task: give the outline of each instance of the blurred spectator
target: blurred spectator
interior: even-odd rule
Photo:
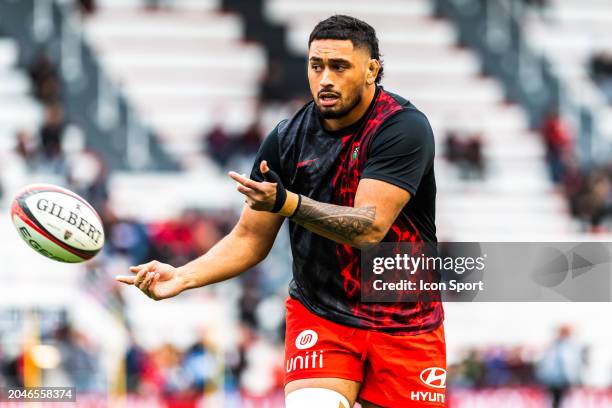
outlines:
[[[146,369],[148,356],[144,349],[136,343],[133,333],[129,332],[130,342],[125,357],[126,381],[126,388],[129,393],[136,393],[140,391],[141,381]]]
[[[238,136],[237,141],[237,149],[234,150],[248,156],[254,156],[257,152],[263,140],[263,136],[260,125],[257,121],[248,127],[243,133]]]
[[[205,340],[197,342],[190,347],[185,354],[184,359],[182,364],[184,373],[186,380],[194,394],[202,393],[215,379],[220,374],[220,367],[213,353],[208,350],[205,346]]]
[[[586,178],[576,159],[574,158],[566,162],[566,166],[562,181],[563,192],[569,201],[570,209],[571,214],[576,217],[580,216],[582,211],[581,208],[581,197],[586,188]]]
[[[242,132],[235,134],[230,134],[220,125],[214,126],[204,137],[204,147],[206,152],[220,167],[224,168],[230,165],[235,168],[241,168],[243,163],[247,163],[250,170],[254,155],[256,154],[263,139],[263,135],[260,122],[254,122]]]
[[[465,166],[467,175],[466,178],[471,179],[482,179],[484,175],[484,162],[482,152],[482,142],[480,134],[474,134],[466,141],[465,152]]]
[[[117,254],[126,256],[130,264],[135,265],[146,262],[152,258],[151,250],[151,245],[146,228],[146,226],[135,220],[114,218],[108,221],[106,231],[108,239],[107,249],[110,254]]]
[[[462,144],[459,139],[459,136],[457,132],[453,130],[447,132],[446,136],[445,145],[445,152],[447,160],[451,163],[457,163],[461,158],[463,154],[463,148]]]
[[[146,369],[143,374],[142,383],[146,385],[146,393],[152,393],[159,394],[171,392],[173,388],[174,382],[170,377],[175,374],[179,359],[178,351],[169,343],[149,352],[149,360],[151,364]],[[177,386],[174,390],[178,390]]]
[[[568,201],[571,214],[582,222],[585,230],[593,233],[610,231],[609,225],[612,214],[612,169],[610,164],[588,169],[581,168],[576,158],[568,154],[563,161],[563,172],[561,182],[562,190]]]
[[[3,354],[2,344],[0,344],[0,389],[3,388],[7,387],[7,382],[5,378],[6,376],[4,364],[5,358]],[[2,334],[0,331],[0,339],[2,338]]]
[[[508,385],[516,386],[533,384],[535,381],[535,375],[533,365],[526,357],[524,347],[518,346],[512,349],[507,356],[507,364],[510,374]]]
[[[151,11],[155,11],[160,9],[162,8],[166,8],[171,7],[172,3],[172,0],[145,0],[144,3],[145,4],[145,8]]]
[[[232,388],[239,388],[239,380],[242,373],[246,368],[247,363],[246,360],[246,352],[249,346],[253,343],[255,336],[255,332],[248,326],[243,323],[241,323],[238,329],[238,340],[235,348],[230,350],[226,355],[225,364],[225,372],[226,380]]]
[[[508,365],[508,358],[509,356],[507,350],[500,348],[492,347],[483,354],[484,378],[485,385],[495,387],[502,386],[509,383],[511,377]]]
[[[36,141],[32,135],[24,130],[17,131],[16,138],[15,153],[24,160],[27,165],[31,167],[34,163],[37,152],[37,145]]]
[[[256,308],[261,299],[261,294],[259,289],[252,279],[246,279],[258,274],[259,269],[255,269],[255,271],[251,271],[243,276],[243,291],[239,306],[240,308],[240,320],[248,325],[252,328],[257,328]]]
[[[473,349],[474,350],[470,350],[467,356],[463,361],[461,365],[462,371],[463,380],[461,385],[470,387],[481,387],[484,382],[484,373],[485,369],[480,360],[477,350]]]
[[[480,180],[484,178],[485,166],[482,150],[482,141],[480,133],[469,133],[463,134],[457,131],[452,130],[447,133],[445,143],[445,152],[447,160],[458,167],[460,171],[460,178],[467,180]]]
[[[0,369],[3,373],[5,383],[10,387],[23,387],[23,351],[22,353],[12,358],[5,356],[4,361],[0,361]]]
[[[551,394],[553,408],[559,408],[567,391],[572,387],[580,384],[584,367],[583,354],[583,349],[573,338],[572,328],[568,326],[563,326],[559,328],[557,337],[545,352],[538,364],[536,372],[539,381],[548,389]]]
[[[63,135],[66,125],[63,109],[57,102],[47,106],[45,114],[45,121],[39,131],[41,151],[41,165],[44,170],[54,174],[64,174],[64,158],[62,152],[62,141]]]
[[[479,389],[484,388],[514,386],[532,386],[536,384],[533,360],[523,347],[512,347],[512,348],[492,346],[484,349],[469,349],[464,358],[458,363],[449,366],[449,385],[453,387]]]
[[[80,12],[84,15],[89,15],[95,13],[97,7],[96,2],[96,0],[78,0],[78,5]]]
[[[591,227],[594,232],[598,232],[604,222],[612,213],[612,186],[610,180],[610,175],[602,171],[595,171],[588,179],[587,186],[587,190],[584,195],[583,200],[583,208],[585,215],[590,222]]]
[[[221,125],[217,125],[210,130],[204,137],[205,150],[212,159],[221,167],[225,167],[231,156],[233,146],[231,138]]]
[[[524,0],[524,3],[530,6],[535,7],[542,8],[540,7],[545,7],[549,5],[549,0]]]
[[[600,87],[606,96],[608,103],[612,104],[612,52],[606,51],[594,54],[591,58],[590,63],[590,68],[591,74],[594,80]]]
[[[192,240],[194,248],[194,253],[198,255],[198,256],[205,253],[224,236],[220,227],[214,220],[199,214],[194,219],[192,225]]]
[[[262,337],[255,337],[246,349],[245,356],[246,365],[240,376],[240,380],[241,388],[246,395],[257,396],[267,395],[275,390],[282,389],[282,385],[284,372],[283,352]]]
[[[76,192],[81,195],[100,213],[102,213],[105,205],[109,198],[108,185],[108,171],[102,157],[94,151],[88,150],[74,155],[68,163],[67,176],[67,180],[71,188]]]
[[[546,157],[552,179],[554,183],[559,183],[563,178],[567,163],[570,159],[572,146],[572,137],[568,125],[563,119],[556,109],[551,109],[544,119],[541,128],[541,135],[545,144],[546,150]]]
[[[82,334],[72,328],[68,323],[59,327],[54,336],[54,342],[60,353],[63,368],[78,392],[100,392],[104,390],[100,382],[100,369],[98,360],[95,354],[95,349],[92,343]]]
[[[29,73],[33,84],[34,92],[35,97],[45,104],[53,104],[58,102],[60,98],[61,85],[59,79],[56,69],[46,54],[40,53],[34,60],[29,69]]]
[[[157,223],[150,227],[150,232],[152,239],[153,246],[160,261],[175,265],[182,265],[195,258],[193,249],[192,232],[189,224],[185,222],[185,216],[175,220],[169,220]]]

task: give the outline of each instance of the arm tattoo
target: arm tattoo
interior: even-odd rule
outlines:
[[[302,226],[315,232],[322,232],[329,237],[333,237],[345,242],[351,242],[356,237],[366,232],[374,223],[376,212],[376,207],[372,206],[356,208],[318,202],[307,197],[302,196],[301,204],[297,212],[291,219],[293,221]]]

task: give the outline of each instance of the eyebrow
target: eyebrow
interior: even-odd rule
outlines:
[[[352,66],[352,64],[349,60],[341,58],[333,58],[328,60],[330,64],[331,63],[340,64],[345,64],[351,66]],[[319,57],[311,57],[310,56],[309,61],[314,62],[323,62],[323,59]]]

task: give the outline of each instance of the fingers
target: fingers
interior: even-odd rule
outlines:
[[[239,174],[231,170],[228,174],[232,179],[244,186],[251,189],[255,190],[260,191],[259,183]]]
[[[154,266],[159,262],[154,260],[147,263],[138,265],[136,266],[132,266],[129,268],[131,272],[136,273],[137,273],[143,269],[144,268],[148,268],[152,266]]]
[[[149,272],[144,280],[140,286],[140,290],[146,295],[152,299],[157,301],[157,297],[154,294],[154,290],[155,284],[159,278],[159,273]]]
[[[149,297],[155,300],[158,300],[153,293],[154,288],[160,277],[160,273],[155,271],[160,262],[156,261],[152,261],[147,263],[135,266],[129,268],[131,272],[137,274],[134,276],[119,275],[115,277],[116,281],[130,285],[134,285]]]
[[[156,274],[152,272],[148,272],[145,277],[143,281],[138,285],[139,289],[146,293],[145,294],[149,295],[148,291],[152,280],[155,275]]]
[[[238,191],[243,194],[249,196],[256,194],[256,191],[249,188],[245,187],[241,185],[238,185],[237,188]]]
[[[266,160],[262,160],[260,163],[260,169],[261,173],[267,173],[269,170],[269,168]]]
[[[153,293],[153,289],[152,285],[159,279],[160,273],[148,272],[145,278],[141,284],[139,285],[139,289],[146,295],[151,298],[155,300],[157,300],[157,299]]]
[[[115,279],[116,281],[130,285],[133,285],[136,277],[132,276],[119,275],[115,277]]]
[[[137,282],[141,282],[143,278],[142,277],[143,275],[149,267],[153,266],[156,261],[151,261],[151,262],[135,266],[132,266],[129,268],[130,272],[137,274],[135,276],[119,275],[115,276],[116,281],[130,285],[138,286]]]
[[[152,278],[150,282],[147,291],[148,289],[148,296],[156,300],[156,297],[152,294],[155,293],[155,287],[160,277],[160,274],[158,273],[154,273]]]
[[[149,264],[139,270],[135,277],[134,282],[135,285],[140,288],[140,287],[144,281],[148,272],[149,272],[152,267],[153,266]]]

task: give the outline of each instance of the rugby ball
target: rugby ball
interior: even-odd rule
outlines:
[[[28,186],[18,193],[11,204],[11,217],[14,225],[23,240],[38,253],[56,261],[71,263],[83,262],[92,258],[100,251],[104,244],[105,238],[101,219],[91,205],[75,193],[57,186],[48,184],[36,184]]]

